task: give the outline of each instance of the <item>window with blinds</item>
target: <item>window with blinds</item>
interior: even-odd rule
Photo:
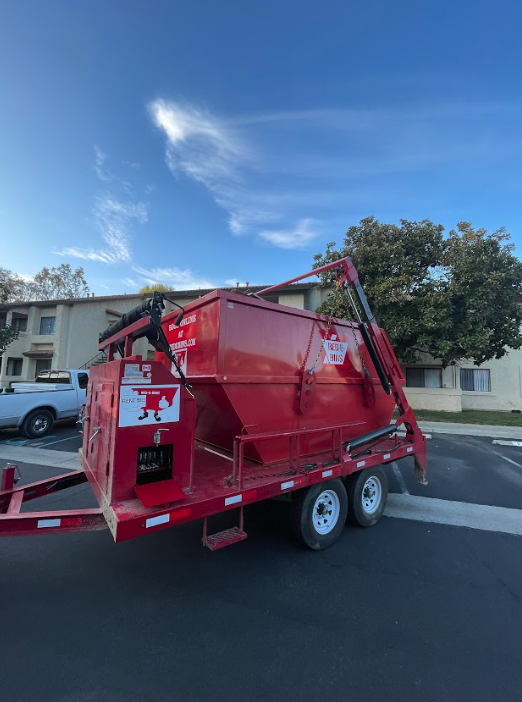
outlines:
[[[414,367],[406,369],[406,381],[408,387],[435,388],[442,388],[442,370],[439,368],[430,368]]]
[[[461,389],[464,391],[474,391],[491,392],[490,369],[460,369],[460,379]]]

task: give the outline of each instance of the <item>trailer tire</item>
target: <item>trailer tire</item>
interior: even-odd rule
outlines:
[[[54,424],[54,417],[50,410],[44,409],[36,409],[29,413],[23,422],[20,428],[20,434],[25,437],[31,439],[43,437],[51,431]]]
[[[388,493],[388,483],[385,471],[380,465],[372,468],[365,469],[349,476],[346,481],[346,486],[348,493],[348,521],[363,527],[374,526],[381,518],[385,509]]]
[[[345,486],[341,480],[337,479],[320,483],[302,491],[293,499],[292,506],[291,522],[293,532],[297,539],[313,550],[320,550],[326,548],[334,543],[340,535],[344,526],[348,509],[348,500]]]

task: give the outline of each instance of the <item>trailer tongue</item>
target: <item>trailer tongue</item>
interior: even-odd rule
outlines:
[[[346,516],[365,527],[375,523],[383,513],[388,485],[381,465],[412,455],[417,480],[426,483],[426,443],[403,391],[404,377],[387,339],[370,310],[351,260],[346,258],[250,296],[218,290],[192,302],[182,311],[161,316],[165,297],[159,292],[101,334],[99,348],[107,351],[108,362],[91,369],[83,426],[82,470],[17,488],[14,466],[4,468],[0,496],[0,536],[48,533],[109,528],[116,542],[196,519],[204,519],[203,543],[214,550],[245,538],[243,506],[287,493],[292,499],[292,523],[297,536],[312,549],[326,548],[340,535]],[[347,296],[355,321],[349,322],[264,301],[262,297],[282,286],[328,270],[333,271],[335,294]],[[28,501],[88,481],[98,502],[99,509],[29,512],[21,510]],[[207,519],[216,513],[240,509],[238,526],[209,536]],[[132,355],[133,340],[145,336],[157,351],[154,362]],[[400,414],[392,423],[395,406]]]

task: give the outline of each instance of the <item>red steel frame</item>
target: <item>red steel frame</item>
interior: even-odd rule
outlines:
[[[210,476],[215,469],[221,477],[232,462],[232,470],[227,487],[209,487],[196,494],[189,491],[180,504],[172,503],[153,508],[119,505],[113,506],[117,532],[112,518],[111,528],[116,541],[123,540],[196,519],[205,518],[204,542],[206,538],[206,520],[208,516],[307,487],[320,482],[346,476],[361,470],[408,456],[414,457],[416,479],[426,484],[426,443],[403,391],[404,377],[387,339],[370,313],[366,322],[367,330],[390,385],[390,389],[399,410],[399,416],[395,423],[397,430],[404,424],[405,434],[401,436],[392,431],[387,438],[368,443],[369,447],[351,451],[349,445],[343,441],[343,431],[357,424],[353,422],[310,429],[260,434],[240,435],[235,438],[232,457],[203,446],[195,446],[202,461],[204,475]],[[15,466],[9,465],[3,471],[0,494],[0,536],[10,536],[72,531],[87,531],[107,528],[105,516],[106,508],[33,512],[21,512],[22,505],[30,500],[87,482],[86,473],[80,470],[18,488],[14,487]],[[249,465],[249,475],[245,475],[244,447],[247,442],[289,438],[289,461],[277,466],[278,474],[268,474]],[[260,296],[297,281],[333,269],[338,286],[360,288],[356,269],[348,257],[261,291]],[[300,463],[300,438],[316,432],[331,433],[331,451],[311,459],[305,466]],[[112,362],[116,343],[125,342],[125,357],[131,356],[133,339],[147,328],[149,321],[144,317],[99,345],[102,349],[108,347],[108,360]],[[218,456],[210,457],[205,450]],[[241,534],[243,516],[241,509]]]

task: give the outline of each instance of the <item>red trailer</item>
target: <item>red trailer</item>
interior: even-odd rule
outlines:
[[[195,519],[203,519],[203,544],[214,550],[246,538],[243,514],[246,505],[286,494],[291,502],[292,524],[297,537],[312,549],[322,549],[337,540],[347,518],[365,527],[375,524],[384,512],[388,483],[382,465],[412,455],[417,479],[426,484],[426,443],[403,391],[404,379],[388,340],[370,310],[351,260],[345,258],[253,295],[217,290],[196,300],[177,313],[162,316],[165,296],[159,292],[101,334],[99,348],[107,351],[108,361],[91,370],[83,423],[82,469],[16,489],[15,466],[4,467],[0,495],[0,537],[109,528],[116,543]],[[335,295],[345,295],[355,316],[351,322],[264,301],[263,296],[285,285],[331,269]],[[100,506],[96,509],[35,512],[21,511],[28,501],[88,481]],[[238,526],[211,535],[207,532],[208,517],[228,510],[238,511]],[[157,349],[154,362],[132,354],[133,340],[144,336]],[[392,422],[393,409],[398,408],[398,418]]]

